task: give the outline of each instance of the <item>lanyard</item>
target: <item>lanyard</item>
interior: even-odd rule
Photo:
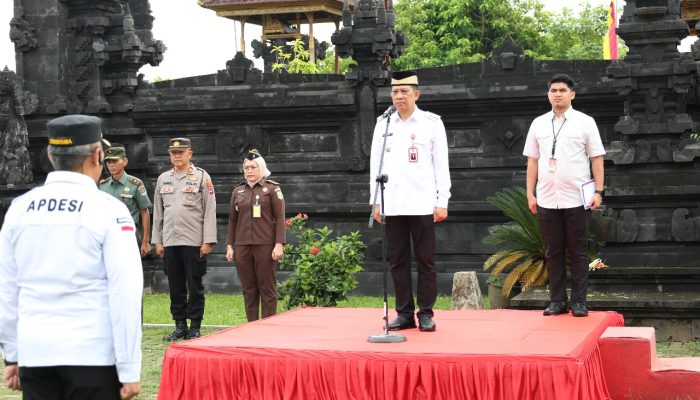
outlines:
[[[552,123],[553,141],[551,153],[551,159],[555,159],[555,153],[557,141],[559,134],[561,131],[566,121],[567,121],[565,116],[564,120],[555,134],[554,127],[554,121],[555,117],[553,117],[551,123]]]

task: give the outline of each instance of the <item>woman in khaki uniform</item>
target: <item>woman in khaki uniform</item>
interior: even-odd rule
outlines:
[[[283,256],[283,249],[286,239],[284,198],[278,183],[267,179],[271,172],[267,169],[265,161],[257,150],[253,149],[248,154],[243,164],[245,181],[234,188],[230,203],[226,245],[226,258],[229,263],[235,258],[238,275],[242,286],[247,319],[252,321],[274,315],[277,307],[276,272],[278,260]]]

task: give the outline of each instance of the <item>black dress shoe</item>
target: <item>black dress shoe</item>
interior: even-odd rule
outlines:
[[[568,312],[567,302],[551,302],[544,311],[543,314],[545,316],[560,315]]]
[[[418,320],[419,318],[419,330],[422,331],[427,332],[431,332],[436,330],[436,326],[431,316],[427,315],[419,315]]]
[[[195,339],[201,337],[200,327],[190,327],[188,337],[188,339]]]
[[[407,329],[416,328],[415,321],[413,317],[405,317],[400,315],[395,319],[387,324],[390,331],[402,330]]]
[[[176,320],[176,329],[170,334],[163,337],[163,340],[168,341],[187,340],[189,334],[186,320]]]
[[[572,312],[573,317],[584,317],[588,316],[588,310],[586,304],[583,302],[576,302],[574,303],[573,303],[571,308]]]

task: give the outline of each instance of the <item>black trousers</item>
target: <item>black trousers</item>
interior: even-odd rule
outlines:
[[[547,252],[545,259],[545,264],[549,277],[549,286],[551,302],[567,302],[566,285],[566,255],[568,249],[571,277],[571,302],[584,302],[587,296],[588,274],[587,239],[589,212],[582,207],[562,209],[548,209],[537,206],[537,213],[541,232],[546,246]]]
[[[202,321],[205,303],[202,279],[206,272],[206,257],[199,256],[200,246],[170,246],[165,248],[164,263],[169,287],[171,304],[170,308],[173,320],[184,320],[188,318],[194,321]]]
[[[19,367],[19,374],[24,400],[120,400],[119,391],[121,387],[115,366],[52,366],[50,367]]]
[[[437,295],[437,273],[434,265],[435,243],[435,226],[432,214],[416,216],[386,216],[386,237],[388,248],[388,259],[395,291],[397,313],[412,319],[415,308],[413,297],[412,280],[410,265],[410,244],[412,239],[414,253],[417,263],[417,301],[419,309],[418,314],[433,316],[433,308]]]

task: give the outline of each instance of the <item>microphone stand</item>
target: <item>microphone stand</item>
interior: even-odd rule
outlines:
[[[388,271],[386,251],[385,212],[384,197],[385,183],[388,182],[388,175],[382,174],[384,157],[386,148],[387,137],[391,135],[389,132],[390,117],[396,110],[392,105],[384,115],[387,121],[379,164],[378,174],[376,178],[376,185],[369,220],[369,228],[372,229],[374,224],[374,208],[376,205],[377,194],[381,194],[380,206],[381,208],[381,221],[383,237],[382,242],[382,262],[384,266],[383,277],[383,308],[384,332],[380,334],[373,334],[368,337],[368,342],[373,343],[398,343],[407,341],[406,335],[400,334],[390,334],[388,328],[388,277],[387,279]]]

